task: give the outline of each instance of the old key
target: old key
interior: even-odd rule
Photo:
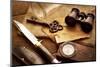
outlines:
[[[31,19],[27,19],[28,24],[29,23],[32,23],[38,25],[45,26],[43,27],[48,27],[50,32],[53,33],[57,32],[63,29],[64,28],[60,25],[59,25],[58,21],[54,20],[52,23],[48,23],[42,22],[37,21],[37,18],[32,17]]]

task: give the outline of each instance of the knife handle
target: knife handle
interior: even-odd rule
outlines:
[[[38,45],[38,48],[42,50],[47,56],[48,58],[51,62],[52,63],[60,63],[48,50],[48,49],[39,42],[38,41],[37,47]]]

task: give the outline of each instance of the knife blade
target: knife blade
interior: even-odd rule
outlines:
[[[14,21],[18,28],[25,36],[26,37],[35,45],[37,42],[38,44],[38,39],[27,29],[24,25],[19,22],[15,20]]]
[[[57,60],[48,50],[49,49],[47,49],[40,43],[42,42],[38,40],[26,27],[21,23],[15,20],[13,20],[19,30],[23,33],[26,38],[28,38],[31,43],[36,46],[40,48],[46,55],[51,62],[52,63],[59,63],[61,62]]]

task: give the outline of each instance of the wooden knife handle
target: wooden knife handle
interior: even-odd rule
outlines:
[[[38,44],[38,48],[42,50],[46,55],[47,57],[51,62],[52,63],[60,63],[48,50],[48,49],[39,42]]]

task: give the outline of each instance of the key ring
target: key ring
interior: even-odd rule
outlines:
[[[56,21],[53,21],[53,22],[49,24],[50,28],[49,31],[52,33],[54,33],[63,29],[64,28],[60,25],[59,25],[58,21],[54,20]]]

